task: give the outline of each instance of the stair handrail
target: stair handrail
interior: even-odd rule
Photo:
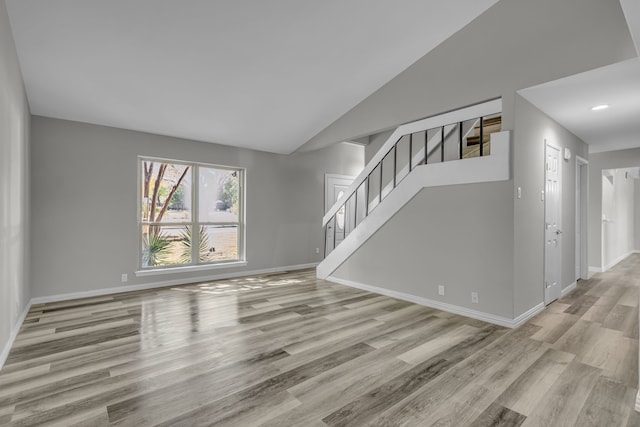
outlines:
[[[358,175],[344,193],[332,206],[323,217],[322,226],[325,227],[332,218],[337,214],[339,210],[360,187],[363,183],[382,161],[395,144],[404,136],[451,124],[465,121],[502,112],[502,99],[498,98],[489,101],[423,119],[398,126],[395,130]]]

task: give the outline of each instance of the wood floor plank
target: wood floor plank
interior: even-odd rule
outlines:
[[[189,426],[207,423],[213,424],[238,422],[238,426],[242,424],[241,420],[250,412],[261,412],[265,406],[274,406],[274,400],[281,401],[295,400],[285,391],[295,385],[348,361],[374,350],[373,347],[361,343],[336,352],[305,365],[293,369],[268,379],[263,382],[198,408],[182,414],[158,425],[175,426]]]
[[[588,397],[599,378],[601,370],[587,365],[572,361],[556,381],[549,391],[523,423],[522,427],[566,425],[570,426],[577,425],[576,421]],[[577,389],[581,393],[576,393]]]
[[[576,421],[576,425],[587,427],[593,426],[594,427],[607,425],[616,426],[620,426],[625,425],[628,416],[627,412],[629,403],[626,398],[628,393],[628,388],[624,385],[601,376],[596,382],[583,407]]]
[[[500,405],[495,403],[493,403],[490,407],[485,410],[469,427],[484,427],[488,426],[503,427],[518,427],[526,420],[525,416]]]
[[[496,399],[497,403],[514,411],[526,415],[530,415],[533,410],[544,396],[548,393],[554,383],[567,367],[575,358],[574,354],[562,352],[552,349],[547,349],[543,355],[534,363]]]
[[[606,272],[578,282],[577,287],[526,324],[511,330],[453,314],[317,279],[313,270],[244,277],[32,306],[0,375],[0,425],[95,426],[207,425],[226,426],[324,426],[328,425],[443,426],[496,425],[515,426],[580,426],[601,425],[640,426],[640,415],[634,411],[638,374],[638,289],[640,285],[640,254],[633,255]]]

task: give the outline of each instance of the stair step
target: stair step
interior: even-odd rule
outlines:
[[[462,158],[464,159],[476,157],[480,157],[480,147],[479,142],[475,145],[463,148],[463,154]],[[491,143],[486,141],[483,145],[483,156],[490,155],[491,153]]]
[[[501,115],[496,117],[488,118],[483,120],[483,142],[488,142],[490,139],[490,135],[495,132],[499,132],[502,130],[501,123]],[[474,134],[467,137],[467,146],[478,145],[480,141],[480,127],[476,126],[474,129]]]

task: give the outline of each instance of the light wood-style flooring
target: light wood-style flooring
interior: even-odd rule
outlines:
[[[364,426],[640,426],[640,415],[633,410],[638,378],[638,286],[640,282],[640,255],[633,255],[610,271],[580,282],[576,290],[518,329],[513,330],[315,279],[313,270],[251,277],[32,306],[0,376],[0,425],[123,426]]]

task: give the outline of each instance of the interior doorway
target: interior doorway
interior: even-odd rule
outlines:
[[[575,280],[588,279],[588,234],[588,161],[576,155],[576,228],[575,233],[576,237],[575,250],[576,250],[575,257],[576,264],[575,269]]]
[[[636,184],[640,175],[640,167],[609,169],[602,170],[601,252],[601,259],[602,271],[605,272],[637,250],[638,213],[638,199],[636,195]]]
[[[342,175],[330,174],[325,174],[325,201],[324,212],[326,213],[334,204],[339,199],[343,196],[353,181],[354,177]],[[334,248],[342,241],[348,232],[351,225],[346,222],[346,218],[349,218],[347,210],[349,206],[346,206],[337,211],[335,222],[327,224],[326,231],[325,242],[332,242]]]

